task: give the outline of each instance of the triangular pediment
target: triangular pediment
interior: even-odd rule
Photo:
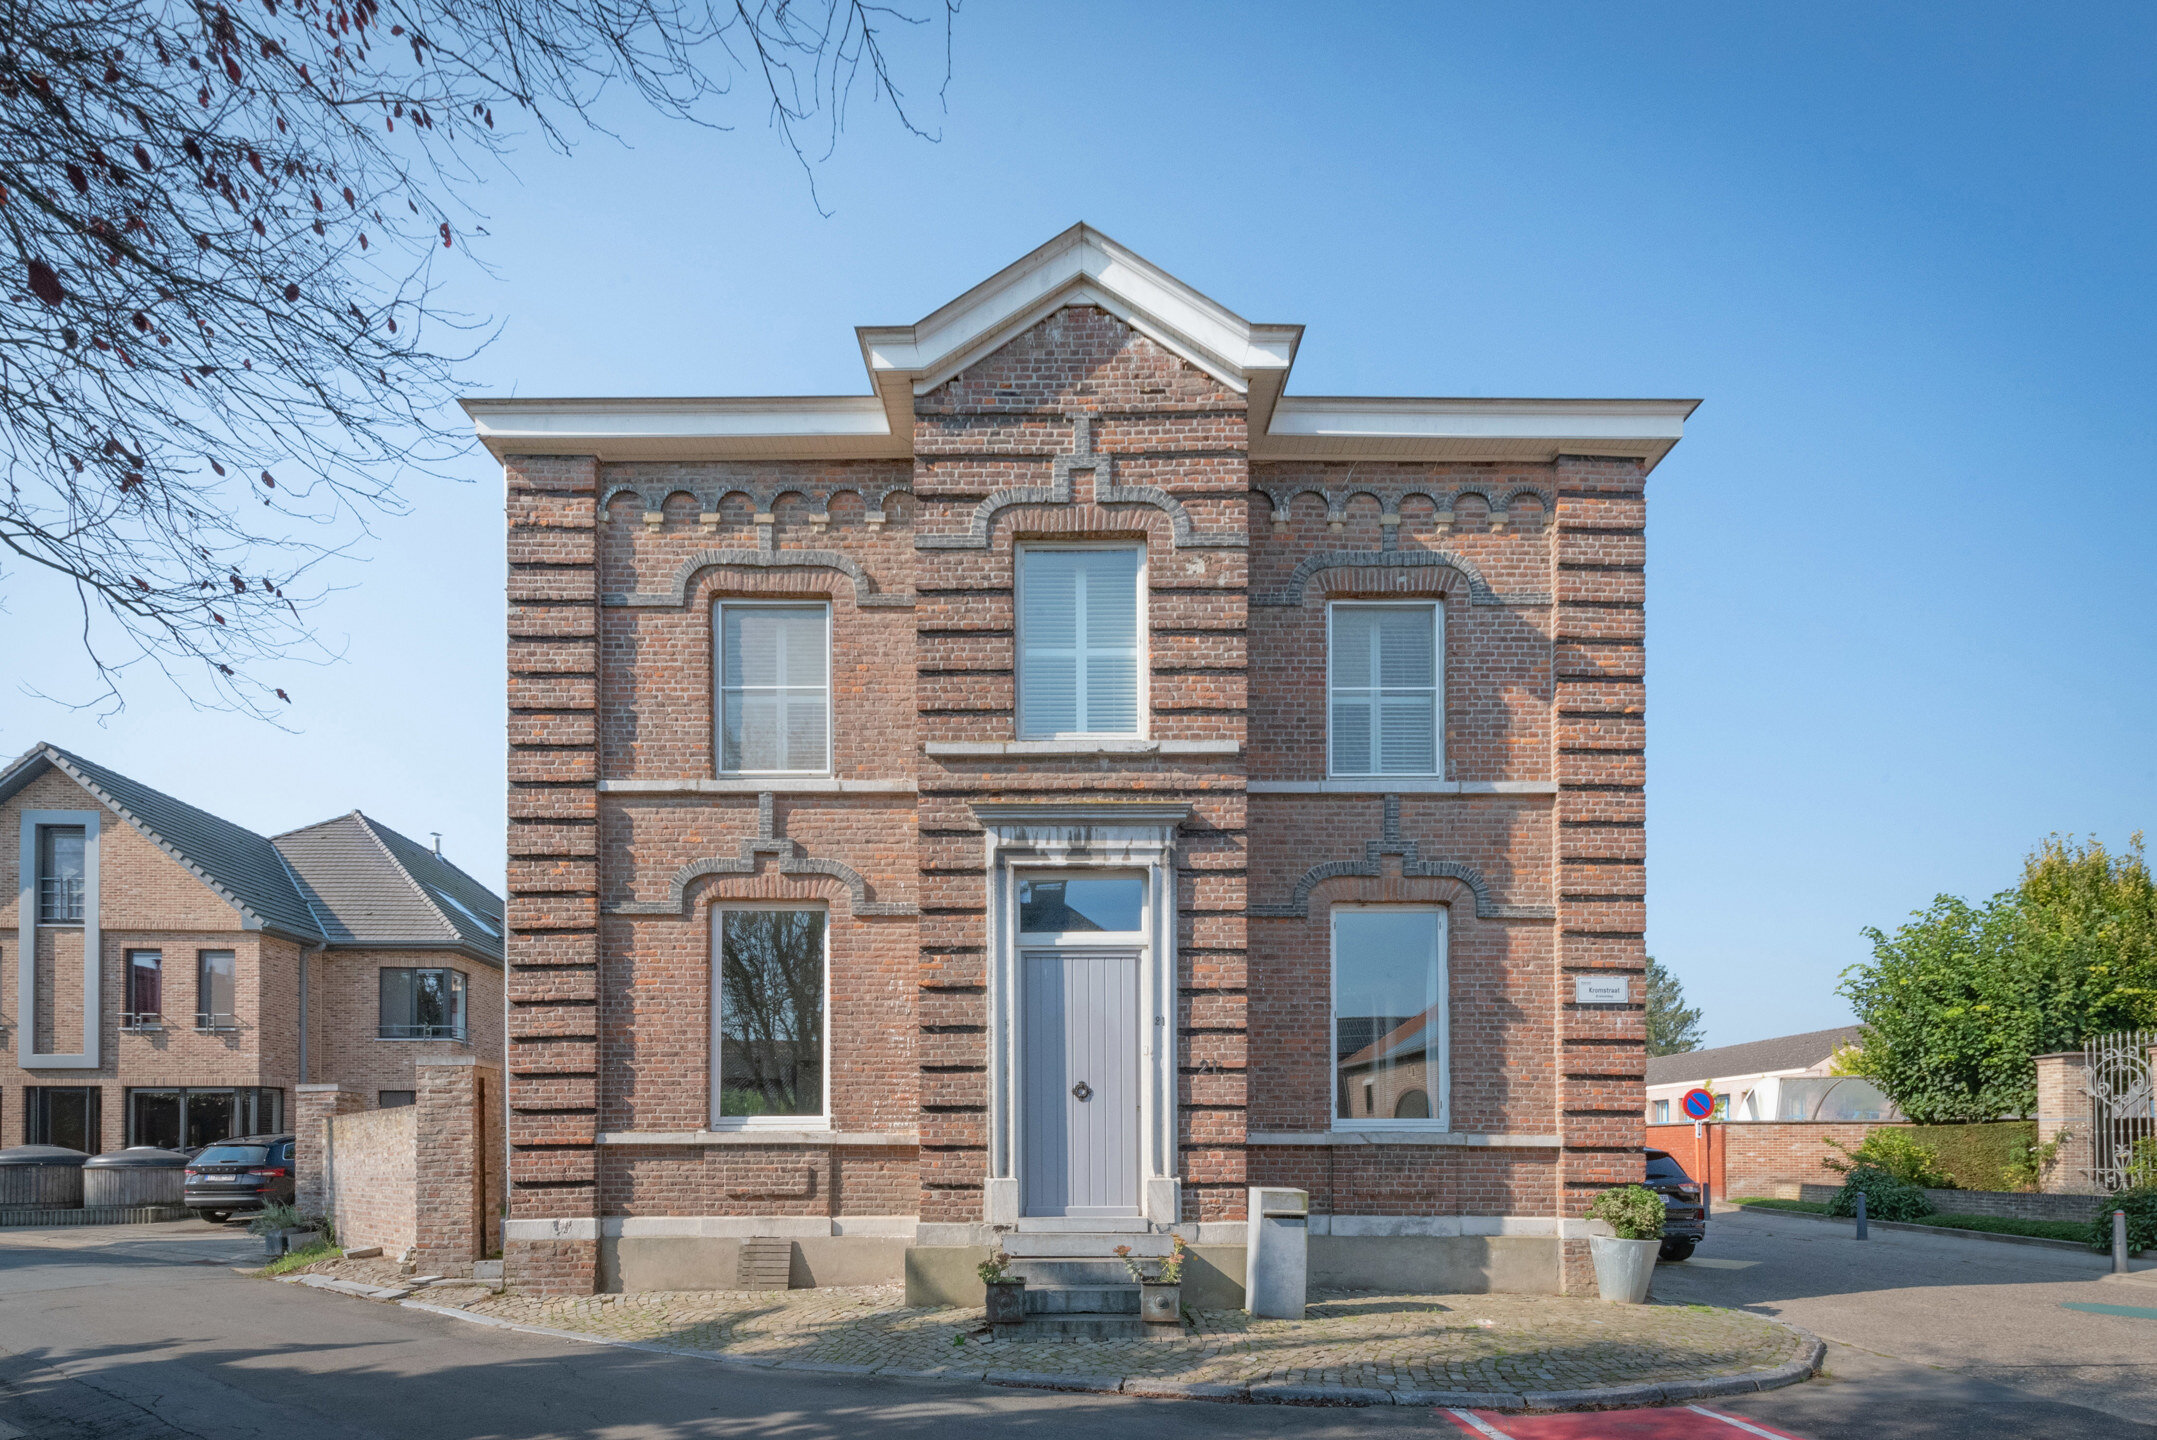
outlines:
[[[910,326],[858,328],[857,333],[872,380],[895,424],[910,424],[913,399],[941,385],[1068,305],[1096,306],[1247,398],[1255,418],[1269,412],[1292,365],[1302,326],[1254,324],[1082,222]]]

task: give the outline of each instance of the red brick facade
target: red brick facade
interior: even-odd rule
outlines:
[[[672,1219],[681,1233],[835,1235],[905,1220],[922,1245],[957,1242],[996,1212],[993,905],[982,808],[1112,801],[1189,807],[1174,835],[1174,1222],[1198,1240],[1237,1244],[1247,1185],[1300,1185],[1324,1217],[1477,1218],[1485,1233],[1572,1236],[1594,1192],[1640,1175],[1644,887],[1643,484],[1651,456],[1558,453],[1515,459],[1268,458],[1253,437],[1254,389],[1201,366],[1153,330],[1084,297],[1046,310],[895,401],[888,455],[807,461],[683,440],[671,456],[592,437],[589,453],[533,453],[548,442],[494,442],[507,470],[510,626],[510,1275],[528,1285],[578,1291],[604,1282],[601,1239]],[[1331,1138],[1329,912],[1368,902],[1442,905],[1448,912],[1452,1120],[1444,1137]],[[831,1104],[828,1129],[772,1139],[711,1128],[712,906],[742,899],[814,902],[829,912]],[[1078,539],[1144,544],[1147,708],[1140,740],[1120,746],[1016,746],[1014,565],[1022,543]],[[1326,783],[1326,602],[1421,596],[1443,603],[1443,774],[1419,783]],[[714,768],[713,602],[730,598],[814,599],[831,605],[833,768],[827,781],[728,780]],[[1575,1005],[1575,977],[1612,974],[1628,980],[1628,1004]],[[1584,1244],[1564,1244],[1562,1284],[1579,1284]]]

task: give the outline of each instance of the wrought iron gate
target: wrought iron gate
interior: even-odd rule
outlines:
[[[2083,1087],[2090,1100],[2092,1153],[2090,1177],[2106,1192],[2121,1189],[2138,1179],[2147,1184],[2157,1177],[2149,1173],[2157,1164],[2157,1088],[2151,1055],[2157,1031],[2130,1031],[2094,1037],[2084,1045]],[[2143,1151],[2138,1167],[2138,1145]]]

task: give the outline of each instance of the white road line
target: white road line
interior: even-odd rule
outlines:
[[[1505,1433],[1495,1428],[1470,1412],[1459,1409],[1449,1409],[1447,1413],[1461,1423],[1473,1429],[1490,1440],[1513,1440]]]
[[[1720,1421],[1744,1432],[1770,1440],[1792,1440],[1788,1433],[1765,1429],[1747,1422],[1737,1417],[1696,1405],[1686,1407],[1691,1411]]]

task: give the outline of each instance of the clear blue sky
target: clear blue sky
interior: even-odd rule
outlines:
[[[2157,11],[2147,6],[1520,6],[996,5],[973,0],[960,19],[942,144],[910,140],[863,106],[821,178],[825,219],[758,116],[722,135],[615,113],[626,146],[596,138],[566,161],[532,145],[484,197],[495,276],[463,274],[455,299],[506,323],[470,388],[523,395],[866,393],[851,326],[911,321],[1080,218],[1090,221],[1251,319],[1309,326],[1291,387],[1299,393],[1702,396],[1706,402],[1650,485],[1650,939],[1727,1043],[1844,1022],[1835,976],[1868,953],[1860,927],[1892,924],[1939,892],[1985,894],[2010,882],[2024,850],[2055,828],[2119,842],[2157,816],[2152,548],[2157,539],[2157,292],[2152,283]],[[192,708],[146,679],[106,725],[0,685],[0,751],[48,737],[265,831],[360,806],[500,883],[503,830],[499,478],[478,457],[468,486],[415,485],[412,517],[385,522],[325,617],[345,661],[295,677],[297,735]],[[61,606],[10,578],[4,666],[62,693],[84,687]]]

